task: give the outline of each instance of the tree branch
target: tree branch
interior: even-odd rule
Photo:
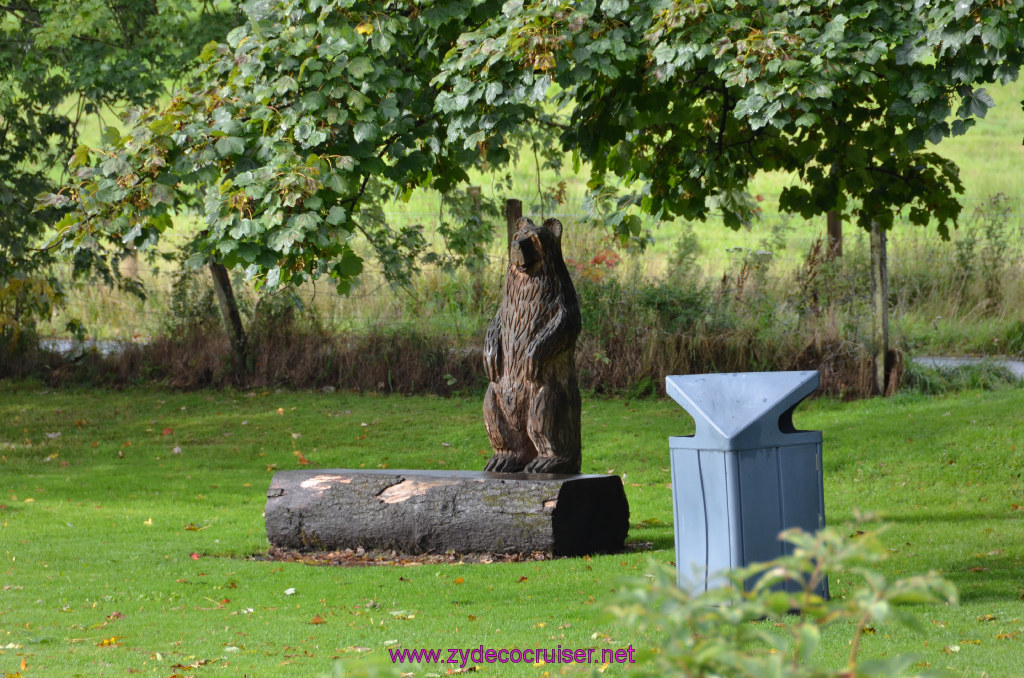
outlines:
[[[718,132],[717,141],[718,153],[720,157],[724,152],[724,137],[727,124],[727,120],[730,109],[729,96],[727,87],[723,84],[722,89],[723,102],[722,107],[721,118]]]

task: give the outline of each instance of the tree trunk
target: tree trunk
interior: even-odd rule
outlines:
[[[227,269],[223,264],[211,260],[209,266],[218,301],[230,342],[234,375],[239,379],[248,372],[248,365],[249,359],[247,341]]]
[[[465,471],[350,470],[299,470],[276,472],[268,489],[265,517],[268,540],[273,545],[285,548],[335,550],[356,548],[396,550],[403,553],[442,552],[453,551],[459,553],[487,552],[520,553],[542,551],[560,555],[580,555],[621,550],[628,531],[629,509],[620,477],[601,475],[499,474]]]
[[[873,359],[873,392],[878,395],[887,395],[887,377],[889,373],[889,360],[888,283],[886,244],[886,232],[875,222],[870,233],[870,245],[873,313],[872,351]]]
[[[831,260],[842,256],[842,219],[838,212],[831,211],[826,214],[827,226],[827,259]]]
[[[512,242],[518,220],[523,216],[522,203],[519,199],[508,199],[506,202],[505,212],[507,232],[507,251],[511,246]]]

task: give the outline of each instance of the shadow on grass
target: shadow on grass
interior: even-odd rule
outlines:
[[[637,530],[632,527],[626,543],[626,551],[638,551],[651,552],[665,550],[673,551],[675,546],[673,535],[636,534]]]
[[[912,514],[884,513],[881,517],[882,524],[893,524],[960,523],[998,521],[1012,521],[1018,525],[1022,518],[1019,512],[1011,512],[1003,510],[985,512],[975,511],[935,511],[930,513],[916,512]]]
[[[943,568],[943,575],[957,587],[962,603],[990,601],[1009,602],[1017,602],[1024,598],[1024,582],[1021,578],[1021,573],[1024,563],[1019,556],[1004,553],[1000,550],[991,552],[999,555],[979,554],[974,558],[953,563]]]

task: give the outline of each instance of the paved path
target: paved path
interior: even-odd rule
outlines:
[[[78,349],[87,352],[95,350],[102,355],[109,356],[122,352],[126,346],[132,343],[118,340],[95,340],[89,339],[80,344],[68,338],[48,338],[40,340],[39,344],[42,349],[67,355]]]
[[[1017,378],[1024,380],[1024,360],[999,357],[982,358],[978,357],[942,357],[916,356],[911,358],[911,361],[923,366],[941,369],[952,369],[967,365],[973,365],[985,362],[997,364],[1005,367]]]

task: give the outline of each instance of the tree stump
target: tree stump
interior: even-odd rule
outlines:
[[[429,552],[473,552],[518,553],[545,551],[562,557],[621,551],[628,531],[629,508],[619,476],[500,473],[461,471],[354,470],[283,470],[275,474],[268,491],[265,518],[268,539],[273,546],[300,550],[387,549],[411,554]]]

